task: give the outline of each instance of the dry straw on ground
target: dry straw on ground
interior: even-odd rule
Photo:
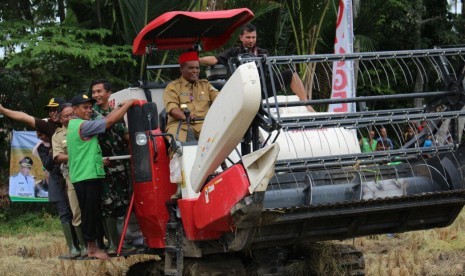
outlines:
[[[352,240],[343,241],[343,243],[354,245],[357,249],[363,251],[366,263],[365,275],[395,276],[418,275],[465,275],[465,212],[464,210],[454,224],[446,228],[398,234],[392,236],[382,235],[359,238]],[[156,258],[155,256],[145,255],[133,256],[126,258],[114,258],[110,261],[77,261],[61,260],[56,257],[65,254],[67,250],[60,232],[35,234],[29,233],[0,237],[0,275],[38,275],[42,276],[53,275],[125,275],[130,266],[135,263]]]
[[[0,275],[13,275],[11,276],[36,275],[45,276],[52,275],[125,275],[129,267],[135,263],[151,259],[155,259],[155,256],[143,255],[137,256],[113,258],[109,261],[90,260],[82,261],[59,260],[56,256],[63,255],[68,251],[64,242],[64,238],[57,233],[51,234],[41,233],[37,235],[31,234],[6,237],[0,237]]]

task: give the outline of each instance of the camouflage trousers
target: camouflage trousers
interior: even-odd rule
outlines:
[[[118,217],[126,215],[126,213],[129,203],[129,176],[127,170],[121,171],[111,171],[111,172],[107,170],[105,178],[103,182],[102,200],[102,204],[101,208],[103,217]]]

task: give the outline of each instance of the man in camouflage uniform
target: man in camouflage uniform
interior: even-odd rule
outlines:
[[[128,160],[104,160],[105,168],[105,176],[102,194],[102,206],[103,226],[107,237],[109,241],[108,253],[115,253],[119,242],[120,236],[117,225],[118,219],[125,216],[129,203],[129,174],[128,176],[129,165]],[[128,131],[123,119],[115,124],[103,134],[98,135],[99,143],[104,157],[127,155]],[[112,91],[111,83],[106,80],[102,79],[93,81],[90,86],[92,94],[92,98],[96,100],[95,106],[93,106],[95,117],[101,116],[105,117],[113,110],[108,101]],[[123,247],[123,250],[128,250],[133,248]]]

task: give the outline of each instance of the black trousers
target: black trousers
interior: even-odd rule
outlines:
[[[57,173],[57,172],[53,170],[49,172],[49,180],[48,184],[49,196],[49,202],[54,203],[58,213],[61,223],[68,223],[72,221],[73,215],[70,207],[68,198],[66,190],[65,181],[61,173]]]
[[[102,184],[102,179],[92,179],[74,183],[74,185],[78,200],[81,211],[81,225],[83,236],[86,241],[95,241],[98,237],[98,228],[101,221],[101,197],[103,185]]]

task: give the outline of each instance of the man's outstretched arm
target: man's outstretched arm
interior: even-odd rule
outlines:
[[[123,101],[120,106],[116,108],[106,116],[105,121],[106,119],[106,129],[110,128],[113,125],[120,120],[124,116],[127,111],[133,104],[135,100],[133,99],[130,99]]]
[[[199,60],[200,64],[205,65],[214,65],[218,63],[218,59],[214,56],[203,56],[205,57],[200,57]]]
[[[15,111],[4,107],[0,104],[0,114],[2,114],[9,118],[13,119],[13,120],[22,122],[26,124],[31,127],[35,128],[35,118],[32,116],[23,112],[19,111]]]

